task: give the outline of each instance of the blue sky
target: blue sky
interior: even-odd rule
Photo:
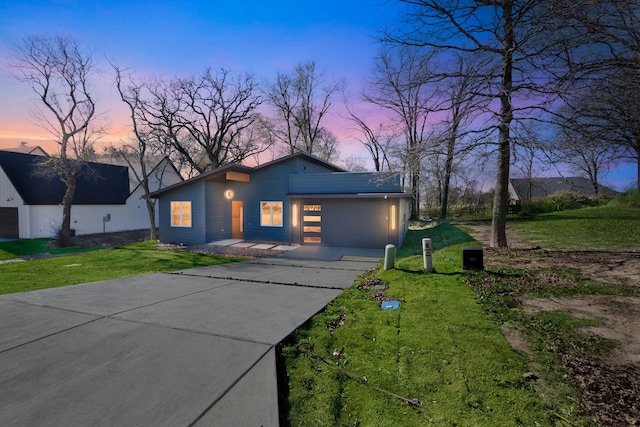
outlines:
[[[357,94],[367,78],[380,47],[376,40],[382,28],[399,26],[401,5],[395,0],[350,0],[218,1],[139,1],[131,0],[93,1],[81,0],[22,1],[0,0],[0,148],[16,146],[22,140],[34,145],[41,145],[51,152],[55,152],[55,147],[46,131],[34,125],[29,116],[35,101],[30,89],[11,76],[6,66],[8,44],[28,34],[70,34],[93,51],[104,71],[97,81],[99,109],[110,122],[112,137],[105,142],[116,141],[125,134],[128,123],[126,112],[112,87],[113,77],[104,58],[109,58],[126,67],[134,67],[141,74],[160,74],[168,76],[198,74],[207,67],[224,67],[238,73],[249,72],[255,74],[259,81],[274,79],[278,72],[290,72],[298,63],[315,60],[319,70],[332,79],[346,79],[350,93]],[[351,123],[343,119],[342,102],[336,98],[335,108],[328,127],[340,138],[342,158],[352,156],[369,159],[356,140],[356,133]],[[636,180],[635,167],[625,167],[607,176],[607,181],[618,189],[623,189]]]
[[[22,139],[36,145],[54,147],[46,142],[47,133],[33,125],[29,118],[33,97],[28,88],[10,75],[6,66],[8,44],[28,34],[69,34],[94,51],[105,72],[100,77],[99,107],[110,120],[114,135],[120,133],[126,122],[125,112],[110,86],[113,78],[103,58],[109,58],[126,67],[134,67],[140,74],[162,74],[168,76],[198,74],[207,67],[224,67],[238,73],[251,72],[261,81],[274,79],[278,72],[290,72],[298,63],[315,60],[319,70],[332,79],[345,79],[353,93],[357,93],[368,73],[379,48],[375,38],[384,27],[396,23],[399,16],[397,2],[385,0],[261,1],[74,1],[14,1],[0,0],[0,54],[3,58],[0,71],[0,147],[15,146]],[[337,111],[333,118],[336,133],[346,136],[348,132]],[[345,142],[344,152],[354,151],[358,142]]]

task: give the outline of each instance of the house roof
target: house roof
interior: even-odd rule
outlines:
[[[50,159],[41,156],[18,153],[7,151],[0,151],[0,165],[26,205],[60,205],[66,189],[65,183],[61,182],[53,167],[45,162]],[[128,171],[126,167],[88,162],[83,165],[78,173],[76,189],[72,204],[125,204],[129,194],[129,188]]]
[[[579,177],[553,177],[551,178],[532,178],[510,179],[513,188],[520,200],[525,200],[540,199],[551,195],[560,191],[566,191],[578,193],[588,197],[595,196],[595,192],[590,179]],[[614,189],[598,184],[598,194],[603,195],[607,195],[618,194]]]
[[[26,154],[30,154],[44,156],[50,156],[47,152],[39,146],[29,146],[26,142],[22,142],[19,147],[7,148],[3,149],[3,151],[8,151],[21,153]]]
[[[249,174],[267,168],[294,158],[303,158],[308,161],[318,164],[325,167],[334,172],[345,172],[345,170],[337,166],[322,160],[305,152],[298,152],[254,167],[250,167],[234,163],[223,166],[208,172],[203,173],[195,177],[151,193],[150,197],[157,197],[167,192],[172,191],[182,186],[191,184],[198,181],[212,179],[223,175],[229,172],[239,172]]]

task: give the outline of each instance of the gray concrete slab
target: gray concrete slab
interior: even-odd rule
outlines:
[[[276,364],[275,351],[273,348],[234,386],[232,390],[221,399],[193,425],[197,427],[216,426],[234,427],[261,426],[279,426],[277,384],[277,375],[273,368]],[[262,396],[258,399],[249,398],[252,396]]]
[[[307,286],[322,287],[338,289],[345,289],[352,285],[354,281],[361,273],[361,271],[323,268],[305,267],[293,267],[288,269],[263,275],[258,278],[258,280],[279,283],[294,284]]]
[[[233,387],[269,351],[269,346],[111,319],[100,319],[42,340],[37,340],[7,352],[0,353],[0,396],[1,402],[0,425],[37,426],[133,426],[186,426],[201,418],[215,402],[223,398]],[[221,418],[219,425],[229,425]]]
[[[180,270],[171,274],[182,274],[191,276],[212,277],[227,278],[237,280],[241,280],[254,279],[269,273],[285,270],[291,266],[289,261],[280,265],[272,263],[266,264],[250,262],[236,262],[227,264],[201,267],[192,269]]]
[[[83,314],[57,310],[45,307],[40,307],[16,302],[0,300],[0,353],[9,349],[83,324],[97,319],[99,317]]]
[[[196,278],[188,276],[179,276],[160,273],[146,276],[139,276],[115,280],[49,289],[31,292],[3,295],[0,300],[9,300],[91,314],[106,316],[171,299],[226,285],[232,282],[231,280],[218,280],[207,278]]]
[[[278,426],[274,346],[337,296],[361,273],[377,265],[380,259],[357,252],[332,248],[319,251],[315,248],[299,257],[266,259],[167,273],[0,296],[0,425],[98,425],[139,425],[143,426],[206,425],[242,426],[249,425]]]
[[[375,267],[377,263],[374,258],[370,262],[356,261],[324,261],[301,259],[264,258],[248,262],[228,264],[219,266],[212,266],[180,271],[172,273],[194,276],[260,281],[344,289],[352,284],[355,279],[363,272]]]
[[[339,290],[259,283],[236,282],[230,285],[148,306],[119,314],[116,318],[227,337],[275,345],[282,340],[341,293]]]
[[[355,260],[351,260],[343,258],[338,261],[328,261],[299,258],[261,258],[246,262],[252,264],[273,265],[295,267],[323,268],[341,270],[355,270],[361,272],[363,272],[375,267],[379,264],[380,260],[375,258],[364,258]]]
[[[384,248],[378,249],[356,248],[331,247],[306,245],[289,252],[279,255],[283,258],[330,260],[339,260],[345,257],[359,257],[374,258],[379,260],[384,257]]]

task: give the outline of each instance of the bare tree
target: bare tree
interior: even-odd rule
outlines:
[[[631,160],[637,165],[638,189],[640,189],[640,129],[638,99],[640,92],[640,0],[617,0],[566,2],[555,0],[552,8],[557,27],[563,29],[564,38],[570,38],[577,47],[561,57],[569,71],[567,82],[567,104],[569,109],[576,111],[588,121],[590,130],[605,134],[610,144],[623,148]],[[598,140],[598,136],[589,138],[592,144]],[[610,152],[615,152],[617,147],[612,147]]]
[[[350,106],[346,96],[343,96],[344,104],[348,114],[348,119],[355,123],[361,136],[358,140],[368,152],[374,164],[374,170],[380,172],[390,168],[389,154],[391,146],[399,135],[396,126],[381,123],[376,127],[370,126],[362,116],[355,113]]]
[[[491,235],[491,247],[507,247],[506,222],[508,207],[508,185],[511,155],[511,131],[515,112],[530,107],[532,103],[540,103],[540,97],[549,94],[544,62],[550,55],[549,50],[556,45],[545,43],[555,30],[546,25],[546,2],[539,0],[521,0],[486,1],[466,0],[457,1],[441,0],[403,0],[408,7],[404,19],[408,26],[397,32],[388,32],[384,39],[390,43],[432,48],[447,52],[458,52],[479,57],[484,65],[480,72],[486,83],[481,95],[497,101],[498,106],[494,128],[497,132],[497,172]]]
[[[185,164],[198,173],[213,169],[225,164],[241,161],[266,149],[262,142],[246,137],[255,123],[260,121],[261,117],[257,110],[263,99],[257,94],[257,85],[252,75],[233,76],[229,70],[221,69],[215,73],[207,68],[200,76],[170,80],[154,79],[147,81],[141,89],[141,110],[140,119],[159,141],[177,152]]]
[[[273,132],[275,137],[285,148],[290,155],[298,151],[304,151],[310,154],[321,154],[333,151],[326,144],[331,144],[331,140],[323,137],[327,135],[323,124],[331,106],[333,97],[341,88],[342,82],[327,82],[325,75],[317,71],[315,62],[311,61],[297,66],[292,74],[278,73],[275,81],[267,84],[264,92],[267,100],[275,112]]]
[[[80,161],[89,152],[99,132],[91,127],[96,111],[95,101],[89,88],[90,79],[94,71],[94,62],[91,54],[84,51],[76,40],[68,36],[46,36],[30,35],[12,46],[13,67],[19,80],[29,85],[36,94],[41,107],[38,111],[38,115],[42,120],[41,124],[53,135],[60,148],[60,159],[51,159],[52,164],[67,188],[62,201],[63,214],[59,240],[61,247],[70,245],[71,229],[71,208],[76,186],[76,176],[82,165]]]
[[[442,180],[442,190],[440,219],[447,218],[450,182],[453,171],[454,160],[461,161],[464,154],[473,148],[473,144],[462,145],[463,140],[469,133],[465,127],[474,119],[476,114],[487,106],[487,98],[479,95],[485,82],[480,73],[481,65],[471,56],[465,56],[458,54],[452,62],[451,70],[447,71],[447,84],[442,90],[444,94],[445,103],[442,107],[447,109],[449,117],[446,122],[447,128],[443,138],[443,152],[445,160],[444,173]]]
[[[364,95],[365,100],[389,111],[394,115],[394,119],[404,134],[405,144],[397,153],[405,165],[405,169],[408,174],[413,198],[411,206],[411,219],[419,219],[420,195],[420,179],[421,161],[426,153],[427,143],[430,139],[430,131],[428,119],[430,113],[438,110],[437,101],[437,89],[432,86],[439,79],[432,61],[434,57],[433,53],[423,54],[418,49],[407,47],[397,50],[391,49],[383,52],[376,58],[373,74],[368,91]]]
[[[622,134],[624,130],[614,128],[619,124],[628,130],[631,126],[618,119],[619,111],[611,111],[611,105],[604,109],[602,104],[594,101],[598,96],[593,97],[593,87],[583,99],[575,104],[571,103],[566,103],[559,113],[559,120],[555,128],[555,138],[548,146],[547,150],[553,164],[563,164],[568,165],[574,170],[587,176],[591,182],[595,194],[599,194],[599,184],[601,175],[613,165],[620,161],[625,155],[624,145],[627,139],[622,137],[623,141],[616,141],[616,136]]]
[[[152,190],[150,186],[150,158],[157,158],[161,147],[151,128],[147,127],[144,118],[144,101],[141,97],[143,90],[143,84],[134,81],[131,75],[125,82],[120,68],[113,65],[116,74],[115,79],[115,84],[121,99],[127,105],[133,136],[130,143],[124,142],[119,147],[111,146],[110,152],[127,163],[137,182],[143,188],[150,227],[150,240],[158,240],[158,232],[155,220],[156,204],[156,199],[148,197]],[[159,170],[156,179],[162,184],[164,170]]]

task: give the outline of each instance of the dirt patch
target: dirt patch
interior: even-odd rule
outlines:
[[[147,228],[140,230],[132,230],[119,232],[90,234],[86,235],[75,236],[70,239],[71,247],[118,247],[137,242],[145,241],[150,239],[150,232]],[[47,247],[57,247],[57,241],[48,242]]]
[[[531,312],[563,310],[577,317],[595,318],[597,324],[580,329],[586,336],[599,337],[615,342],[615,348],[605,359],[575,353],[559,344],[559,358],[567,373],[579,387],[583,396],[583,403],[593,414],[599,425],[607,426],[640,425],[640,332],[640,297],[599,295],[557,298],[519,298],[525,309]],[[524,235],[507,226],[507,234],[510,247],[506,249],[489,248],[490,224],[465,223],[464,226],[472,230],[473,237],[484,244],[484,262],[486,266],[507,267],[536,272],[530,276],[526,274],[512,278],[514,286],[526,286],[537,289],[565,287],[575,285],[575,280],[555,273],[560,269],[578,269],[583,280],[602,283],[622,288],[640,287],[640,252],[592,251],[571,251],[551,250],[531,245]],[[520,335],[504,328],[503,334],[516,350],[527,354],[526,344]]]
[[[523,299],[524,308],[529,312],[556,310],[564,310],[576,317],[597,319],[597,325],[580,328],[584,333],[598,336],[613,340],[619,343],[614,350],[608,357],[608,363],[615,365],[635,364],[640,369],[640,316],[640,297],[598,296],[591,296],[587,297],[545,298]]]

